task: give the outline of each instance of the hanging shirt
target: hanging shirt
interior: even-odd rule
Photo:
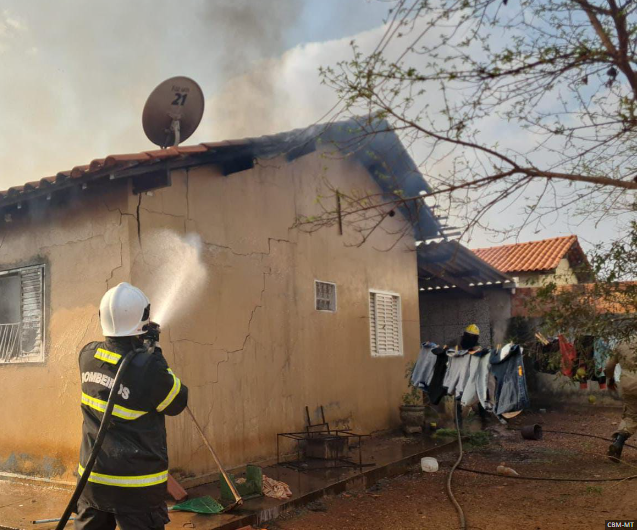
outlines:
[[[561,371],[563,375],[571,378],[573,375],[574,367],[577,357],[577,353],[574,345],[568,341],[563,335],[558,335],[560,352],[561,354]]]
[[[467,350],[458,350],[456,348],[447,350],[448,363],[447,370],[443,382],[443,386],[447,387],[447,393],[458,398],[461,397],[469,376],[470,361],[471,357]]]
[[[470,355],[470,362],[468,379],[462,394],[461,404],[464,406],[471,406],[478,402],[487,410],[491,410],[492,406],[491,400],[488,400],[488,386],[490,349],[483,349]]]
[[[438,345],[428,342],[424,342],[421,346],[420,353],[411,376],[411,382],[412,386],[425,390],[427,390],[428,387],[433,375],[437,357],[431,350]]]

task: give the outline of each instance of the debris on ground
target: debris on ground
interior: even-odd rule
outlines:
[[[327,508],[326,503],[322,500],[318,500],[312,502],[307,505],[306,506],[307,510],[315,512],[326,512]]]
[[[497,466],[496,470],[497,474],[505,476],[519,476],[519,473],[518,473],[513,469],[504,465],[502,462],[501,465]]]
[[[263,495],[280,500],[285,500],[292,496],[292,493],[288,485],[284,482],[273,479],[263,474]]]
[[[635,481],[589,484],[567,482],[512,480],[504,476],[464,473],[454,477],[454,493],[465,512],[468,529],[499,530],[511,529],[526,530],[572,528],[597,530],[604,527],[607,520],[620,519],[634,520],[637,510]],[[591,404],[563,411],[549,410],[544,413],[525,412],[509,425],[510,431],[497,431],[488,444],[474,449],[464,456],[464,465],[472,469],[493,471],[497,466],[503,464],[522,476],[602,478],[619,476],[618,468],[609,463],[605,456],[609,441],[550,432],[554,430],[587,433],[605,437],[614,430],[612,423],[620,416],[620,409],[601,407],[592,415]],[[457,530],[458,524],[454,508],[445,494],[445,481],[448,471],[458,456],[454,450],[436,455],[442,473],[422,473],[419,461],[411,472],[392,479],[384,479],[359,495],[354,491],[348,491],[348,496],[325,497],[323,501],[328,511],[297,511],[294,516],[278,519],[277,530],[379,530],[383,529],[420,530],[426,529]],[[542,442],[531,444],[520,436],[519,427],[529,423],[541,424],[546,433]],[[623,458],[628,476],[636,473],[636,450],[627,448]]]

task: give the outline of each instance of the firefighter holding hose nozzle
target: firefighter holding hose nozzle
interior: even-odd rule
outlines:
[[[170,369],[157,343],[159,339],[159,326],[150,321],[150,302],[141,290],[127,283],[121,283],[105,293],[100,304],[100,321],[105,341],[88,343],[80,352],[79,363],[81,375],[83,427],[79,471],[81,476],[90,457],[120,362],[127,356],[133,356],[121,377],[109,426],[85,487],[77,502],[76,530],[112,530],[117,525],[121,530],[162,529],[169,521],[165,498],[167,491],[168,463],[165,422],[165,415],[177,415],[187,406],[188,390]]]

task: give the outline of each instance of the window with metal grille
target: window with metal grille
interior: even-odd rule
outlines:
[[[315,280],[315,309],[321,311],[327,311],[336,312],[336,284],[329,282]]]
[[[369,291],[370,331],[371,349],[372,356],[399,356],[403,355],[401,313],[401,300],[398,294],[376,291]]]
[[[40,362],[44,361],[44,264],[17,269],[0,271],[0,363]]]

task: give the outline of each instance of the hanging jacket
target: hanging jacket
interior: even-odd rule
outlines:
[[[126,369],[118,389],[110,426],[88,481],[80,499],[98,510],[115,513],[147,512],[164,505],[168,468],[165,421],[165,415],[178,415],[187,405],[188,390],[168,367],[159,347],[152,352],[137,353]],[[81,375],[83,431],[78,472],[81,476],[90,455],[120,362],[124,356],[133,354],[130,339],[109,339],[105,342],[93,342],[86,345],[79,354],[79,364]]]
[[[411,382],[412,386],[425,390],[427,390],[434,371],[437,357],[431,350],[438,345],[428,342],[422,343],[419,356],[417,360],[411,376]]]
[[[468,350],[458,350],[454,348],[447,349],[448,363],[447,370],[443,382],[443,386],[447,388],[447,394],[453,395],[457,398],[461,397],[469,376],[469,371],[471,355],[468,352]]]
[[[522,354],[523,350],[519,345],[509,344],[498,350],[493,350],[490,359],[490,365],[491,371],[496,380],[495,398],[496,406],[494,412],[498,415],[509,412],[519,411],[529,407],[529,400],[528,396]]]
[[[432,348],[432,352],[436,357],[433,373],[428,388],[428,393],[431,405],[437,405],[444,396],[447,395],[447,389],[443,384],[447,369],[448,358],[445,349],[441,347]]]
[[[483,349],[470,355],[470,362],[468,380],[462,393],[461,406],[471,406],[479,402],[487,411],[491,410],[493,404],[488,396],[488,386],[490,349]]]

